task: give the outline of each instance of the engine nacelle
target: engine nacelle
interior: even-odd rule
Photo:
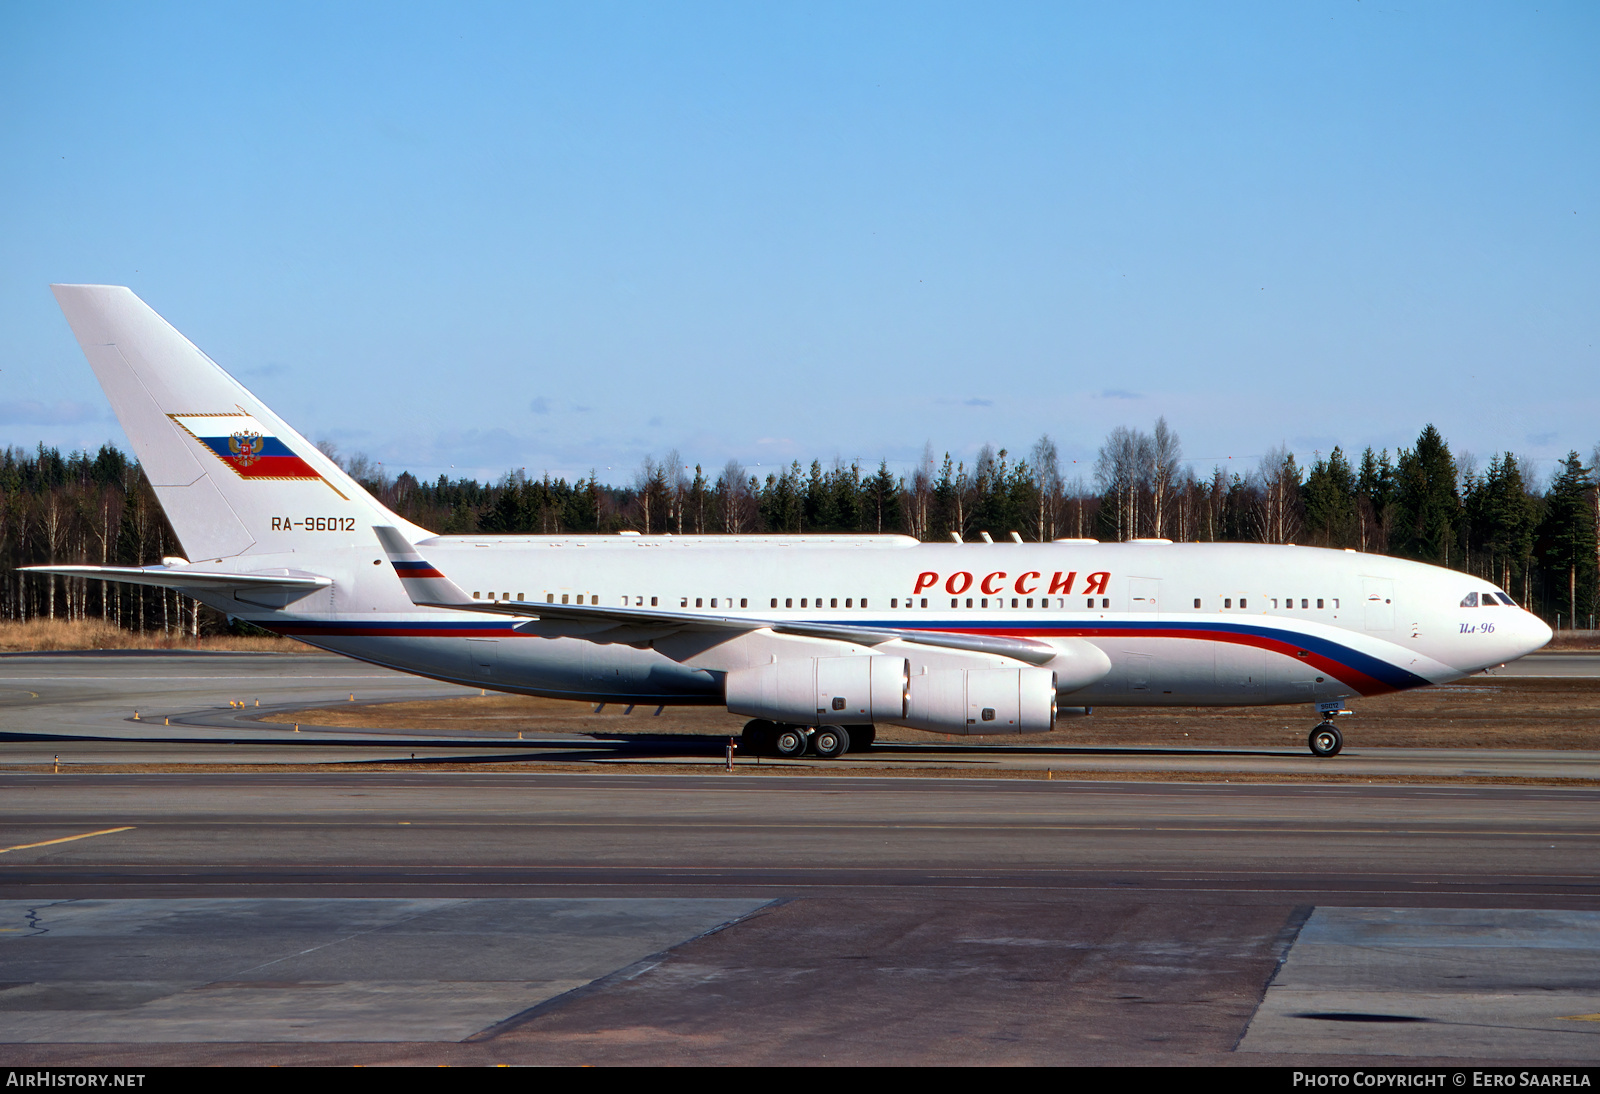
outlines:
[[[902,722],[908,712],[909,663],[905,658],[882,655],[865,655],[790,660],[728,672],[725,682],[726,706],[730,712],[787,724],[810,725]]]
[[[1056,673],[1044,668],[1022,668],[1018,669],[938,670],[910,677],[907,716],[893,721],[911,728],[951,734],[993,734],[1047,732],[1053,728],[1057,713]]]

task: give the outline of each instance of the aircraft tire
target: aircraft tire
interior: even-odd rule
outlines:
[[[841,726],[830,725],[819,727],[813,735],[811,741],[813,750],[818,757],[824,759],[839,758],[851,748],[851,735],[848,730]]]
[[[804,754],[809,743],[804,728],[792,726],[779,726],[773,736],[772,751],[778,756],[784,758],[795,758]]]
[[[1342,735],[1333,722],[1323,722],[1313,728],[1308,739],[1309,748],[1314,755],[1324,759],[1338,755],[1342,749]]]

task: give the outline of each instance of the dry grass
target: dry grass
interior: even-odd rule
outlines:
[[[1340,720],[1347,739],[1368,746],[1466,748],[1600,749],[1600,678],[1541,679],[1508,677],[1478,677],[1459,683],[1354,702],[1358,715]],[[667,734],[736,735],[746,719],[712,707],[668,707],[658,718],[653,707],[639,707],[629,716],[620,705],[609,705],[598,715],[591,704],[499,694],[459,699],[381,704],[340,704],[276,716],[278,721],[340,727],[472,731],[488,734],[567,735],[577,733],[607,736]],[[1087,747],[1238,746],[1301,746],[1316,719],[1308,708],[1097,708],[1091,717],[1063,718],[1054,733],[1031,740],[1052,744]],[[974,744],[1016,743],[1029,737],[946,737],[884,726],[879,740],[970,742]]]
[[[0,652],[40,652],[78,650],[124,650],[187,649],[246,652],[312,652],[310,648],[292,640],[273,637],[242,638],[227,635],[194,637],[130,632],[105,621],[92,619],[73,621],[37,619],[25,622],[0,622]]]

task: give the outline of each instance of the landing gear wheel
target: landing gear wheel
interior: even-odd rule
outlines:
[[[1340,753],[1343,743],[1341,733],[1333,722],[1325,722],[1318,725],[1311,731],[1308,741],[1311,752],[1318,757],[1332,757]]]
[[[805,752],[808,742],[803,728],[784,726],[778,728],[773,738],[772,749],[780,758],[796,758]]]
[[[851,740],[849,732],[842,726],[822,726],[812,735],[812,749],[818,757],[824,759],[832,759],[841,756],[849,749]]]

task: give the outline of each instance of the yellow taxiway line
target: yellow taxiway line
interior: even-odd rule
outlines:
[[[131,830],[137,826],[126,826],[95,831],[33,843],[0,848],[0,855],[9,852],[58,844],[96,836]]]

